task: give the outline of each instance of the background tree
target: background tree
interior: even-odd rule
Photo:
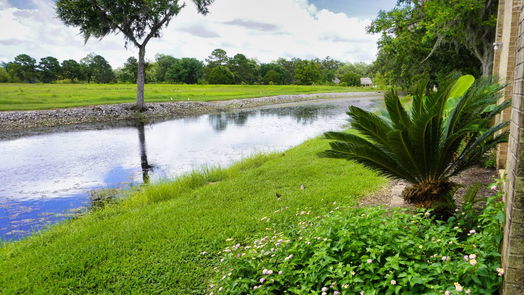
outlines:
[[[207,67],[211,69],[215,67],[220,65],[224,66],[228,63],[229,59],[229,58],[226,51],[222,49],[215,49],[211,53],[206,60]]]
[[[93,59],[91,64],[88,66],[92,69],[92,73],[93,81],[97,83],[109,83],[114,82],[115,78],[112,67],[110,65],[105,59],[105,58],[99,55],[96,55]]]
[[[204,67],[202,62],[194,58],[183,58],[178,60],[170,66],[165,75],[167,81],[178,83],[195,84],[202,78],[203,72]]]
[[[475,75],[488,75],[492,72],[493,46],[495,32],[497,8],[497,1],[491,0],[400,0],[394,9],[387,12],[381,11],[368,29],[369,32],[382,34],[379,44],[379,53],[374,64],[374,71],[384,74],[392,83],[406,87],[413,84],[414,80],[422,74],[429,76],[434,82],[439,77],[453,70],[457,70]]]
[[[276,84],[277,85],[281,85],[285,83],[285,69],[281,66],[275,63],[270,63],[268,64],[262,64],[260,67],[260,75],[262,83],[267,85],[271,84],[272,85]]]
[[[70,59],[68,60],[64,60],[62,63],[62,76],[64,79],[68,79],[72,82],[79,80],[82,78],[81,66],[80,65],[77,61]]]
[[[166,78],[166,73],[169,68],[178,61],[177,60],[177,59],[171,56],[167,55],[157,55],[156,58],[156,68],[155,75],[158,82],[163,82],[167,81]]]
[[[122,69],[122,80],[125,82],[135,83],[137,82],[138,62],[136,58],[134,57],[129,57],[125,63]]]
[[[54,57],[48,56],[50,57],[45,57],[41,59],[38,65],[38,71],[40,79],[41,82],[46,83],[50,83],[57,80],[60,75],[62,70],[59,61]]]
[[[211,69],[207,75],[207,79],[210,84],[233,84],[235,80],[234,81],[234,76],[232,72],[230,71],[228,67],[220,65],[218,65]]]
[[[26,54],[21,54],[16,56],[13,62],[7,63],[6,68],[7,72],[17,81],[34,83],[37,79],[36,70],[36,60],[28,55]]]
[[[295,63],[294,81],[295,80],[297,84],[306,85],[311,85],[320,82],[322,75],[322,70],[320,64],[316,61],[300,60]]]
[[[6,83],[11,81],[11,78],[9,74],[5,68],[5,66],[4,64],[1,68],[0,66],[0,83]]]
[[[80,27],[80,32],[84,35],[86,42],[91,36],[101,38],[111,33],[120,32],[124,35],[126,42],[132,42],[138,49],[137,94],[137,108],[144,109],[145,60],[145,52],[146,46],[151,39],[160,36],[160,32],[163,27],[168,25],[170,21],[186,5],[176,0],[129,0],[125,1],[105,0],[99,0],[95,2],[90,0],[57,0],[56,5],[56,10],[59,18],[67,25]],[[201,14],[207,14],[209,6],[213,0],[193,0]]]
[[[234,75],[235,83],[238,84],[253,84],[257,80],[258,76],[258,65],[256,61],[248,59],[245,55],[241,54],[236,54],[233,58],[229,59],[227,63],[228,67]]]

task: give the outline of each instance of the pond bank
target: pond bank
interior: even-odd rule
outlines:
[[[352,97],[359,98],[368,97],[375,98],[383,94],[379,92],[350,92],[348,93],[328,93],[293,95],[283,95],[245,99],[240,99],[225,101],[204,102],[190,101],[183,101],[155,103],[147,103],[147,111],[139,113],[132,109],[135,104],[121,104],[99,105],[84,107],[49,110],[21,111],[6,111],[0,112],[0,131],[14,131],[38,127],[51,127],[61,125],[118,121],[127,120],[147,120],[157,118],[197,115],[267,105],[301,101],[322,98],[331,98]]]

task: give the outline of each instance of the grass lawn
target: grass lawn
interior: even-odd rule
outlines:
[[[0,111],[15,110],[29,110],[62,108],[104,104],[129,103],[136,101],[136,85],[132,84],[40,84],[0,83]],[[369,88],[331,86],[308,86],[286,85],[281,86],[265,85],[184,85],[162,84],[145,84],[145,96],[146,102],[155,102],[189,100],[194,101],[210,101],[260,97],[287,94],[302,94],[315,93],[340,92],[373,91]]]
[[[317,158],[316,154],[327,148],[327,140],[316,138],[286,152],[250,158],[227,169],[191,174],[172,183],[154,185],[143,188],[118,204],[54,226],[47,231],[18,242],[4,244],[0,249],[0,294],[201,294],[205,292],[209,279],[215,275],[220,256],[218,252],[231,243],[228,237],[240,242],[247,241],[266,232],[268,227],[280,230],[288,228],[299,219],[303,221],[305,215],[295,216],[302,210],[311,212],[307,219],[326,212],[339,205],[352,205],[359,199],[384,185],[387,181],[360,165],[347,161]]]

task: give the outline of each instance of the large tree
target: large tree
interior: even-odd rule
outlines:
[[[373,69],[389,76],[393,83],[403,86],[409,85],[420,76],[427,75],[434,80],[439,76],[454,70],[458,70],[476,75],[488,75],[492,72],[493,44],[495,33],[497,0],[399,0],[395,8],[390,11],[381,11],[368,29],[369,32],[382,34],[379,43],[379,53]]]
[[[54,57],[48,56],[50,57],[45,57],[41,59],[38,65],[38,70],[41,82],[46,83],[50,83],[58,79],[58,78],[61,74],[62,69],[61,68],[59,61]]]
[[[67,25],[79,27],[86,41],[91,37],[102,38],[108,34],[120,32],[125,36],[126,42],[130,42],[138,48],[137,94],[137,109],[144,109],[145,59],[146,44],[153,38],[160,37],[160,32],[163,27],[167,26],[172,18],[178,14],[186,4],[177,0],[57,0],[56,5],[57,16]],[[207,14],[209,6],[214,0],[192,0],[196,5],[200,13]]]

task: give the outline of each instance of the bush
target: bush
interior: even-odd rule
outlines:
[[[308,211],[296,213],[303,219],[295,228],[281,233],[274,232],[248,245],[235,244],[223,250],[222,273],[210,287],[210,293],[225,294],[408,294],[454,294],[494,294],[501,283],[501,274],[498,249],[502,237],[501,226],[504,219],[502,204],[492,197],[480,215],[469,207],[444,223],[433,219],[428,211],[411,212],[404,210],[390,211],[380,208],[347,209],[336,211],[328,216],[315,219],[307,218]]]
[[[500,143],[507,141],[508,131],[503,131],[510,122],[502,122],[492,127],[493,118],[510,105],[510,100],[497,104],[504,86],[493,83],[492,78],[482,78],[476,81],[473,76],[466,75],[457,79],[457,75],[452,73],[447,80],[442,82],[437,92],[428,91],[425,83],[420,84],[409,109],[402,104],[398,95],[393,90],[385,95],[386,116],[381,116],[351,105],[347,113],[352,119],[352,128],[361,134],[356,135],[343,132],[331,132],[325,133],[326,138],[333,140],[330,144],[330,149],[320,155],[327,157],[354,160],[388,177],[405,180],[412,184],[403,191],[404,199],[419,206],[435,209],[434,213],[445,218],[450,216],[455,205],[451,196],[455,185],[449,179],[466,169],[479,163],[481,158]]]

